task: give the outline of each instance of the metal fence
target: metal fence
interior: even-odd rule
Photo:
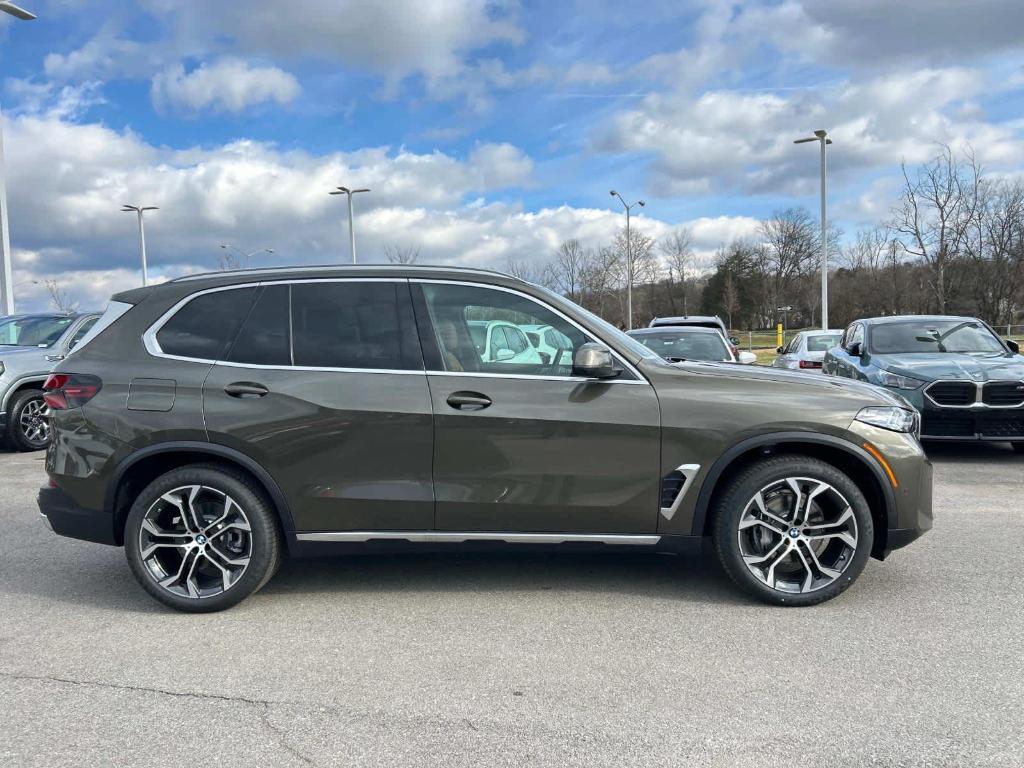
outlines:
[[[757,330],[731,331],[739,341],[739,346],[750,351],[772,349],[779,347],[776,329],[763,329]],[[992,327],[1000,336],[1020,342],[1024,342],[1024,325],[996,325]],[[817,328],[796,328],[783,331],[783,346],[798,333],[805,330],[820,330]]]

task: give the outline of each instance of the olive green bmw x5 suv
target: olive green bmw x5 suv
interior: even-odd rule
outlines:
[[[931,468],[917,439],[918,415],[903,399],[867,384],[710,362],[671,364],[592,314],[543,288],[492,272],[406,266],[259,270],[192,276],[116,295],[92,333],[55,370],[45,385],[53,435],[47,456],[48,485],[40,491],[39,505],[46,523],[58,534],[124,547],[133,574],[153,597],[179,610],[214,611],[234,605],[270,580],[283,557],[387,550],[398,547],[539,546],[690,552],[710,539],[726,572],[741,588],[770,603],[807,606],[837,596],[857,578],[870,555],[882,559],[931,528]],[[567,347],[556,354],[526,354],[518,327],[550,326]],[[493,324],[494,334],[472,334],[479,321]]]

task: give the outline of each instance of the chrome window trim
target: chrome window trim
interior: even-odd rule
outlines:
[[[610,349],[615,359],[637,377],[636,381],[622,381],[573,377],[544,376],[540,378],[556,380],[572,380],[611,383],[637,383],[651,385],[646,377],[627,360],[623,359],[607,342],[575,321],[557,308],[543,302],[535,297],[516,289],[491,284],[465,280],[414,278],[409,278],[410,283],[427,284],[458,285],[495,290],[519,296],[544,308],[566,321],[590,339],[601,343]],[[516,375],[497,373],[488,373],[482,375],[512,378],[539,378],[530,375]],[[429,375],[444,374],[467,375],[462,372],[452,372],[428,370]]]
[[[964,379],[937,379],[927,384],[923,390],[923,394],[936,408],[952,410],[1010,410],[1024,408],[1024,402],[1014,405],[993,405],[983,402],[984,387],[989,384],[1011,384],[1024,385],[1024,380],[1010,379],[991,380],[982,382],[972,381]],[[948,405],[940,404],[932,398],[929,392],[931,387],[940,383],[971,384],[975,386],[975,401],[967,405]]]
[[[491,532],[423,531],[355,531],[298,533],[296,537],[299,541],[320,542],[365,542],[377,540],[407,541],[417,543],[461,543],[469,541],[497,541],[508,543],[552,544],[586,542],[620,545],[657,545],[661,539],[661,535],[637,534],[593,534],[559,533]]]
[[[429,376],[484,378],[492,378],[567,382],[576,384],[581,383],[594,383],[628,385],[639,385],[650,386],[646,380],[626,380],[602,379],[573,376],[554,376],[523,374],[512,374],[488,372],[474,372],[440,371],[429,370],[424,373]]]

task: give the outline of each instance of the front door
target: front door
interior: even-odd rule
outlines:
[[[429,529],[434,525],[431,473],[433,429],[430,399],[406,280],[307,280],[264,285],[230,352],[212,368],[203,388],[204,410],[210,440],[239,449],[260,463],[275,479],[290,502],[298,531],[338,532],[370,530]]]
[[[439,281],[413,281],[412,288],[427,367],[435,420],[434,453],[435,526],[442,531],[653,533],[657,527],[660,453],[660,411],[654,389],[626,366],[620,379],[602,382],[572,377],[572,352],[584,342],[597,340],[551,308],[520,292],[481,285]],[[506,327],[550,326],[560,332],[569,347],[559,354],[502,360],[488,351],[486,337],[478,329],[497,322]]]

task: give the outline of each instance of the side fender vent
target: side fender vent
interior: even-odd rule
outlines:
[[[666,520],[672,520],[693,480],[700,470],[700,465],[692,464],[683,464],[662,478],[661,487],[661,506],[660,511]]]

